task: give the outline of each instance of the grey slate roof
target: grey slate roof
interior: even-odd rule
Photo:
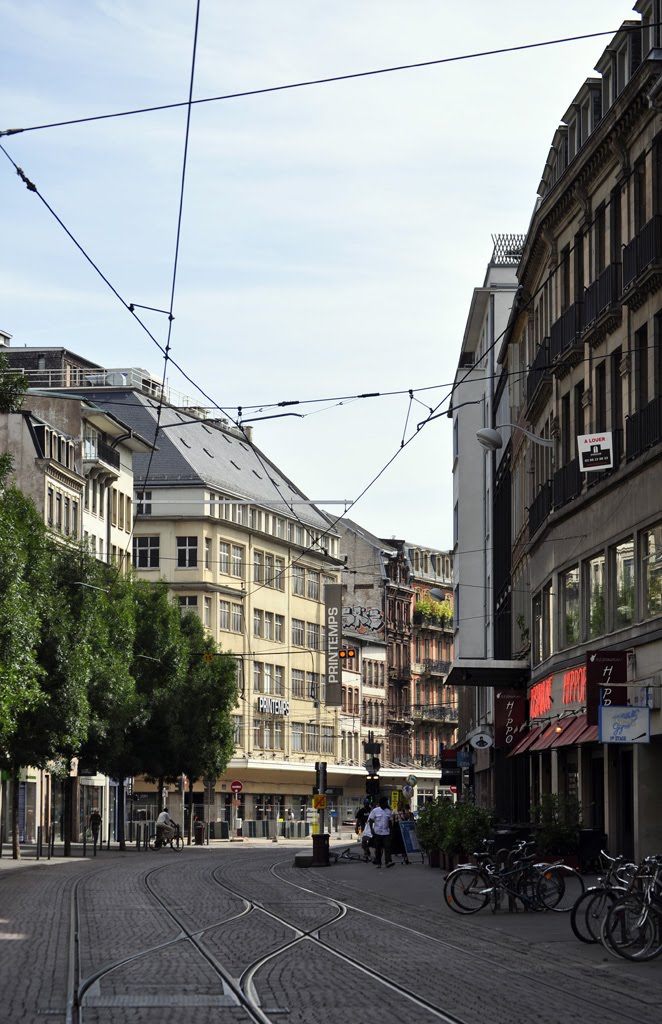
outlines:
[[[146,486],[153,490],[159,487],[203,486],[239,500],[248,499],[287,516],[288,510],[281,500],[305,499],[306,495],[300,490],[255,446],[215,421],[194,418],[184,410],[163,404],[161,409],[160,426],[151,465],[149,455],[135,455],[133,462],[135,487]],[[84,396],[114,414],[147,439],[154,440],[158,404],[155,400],[135,390],[85,388]],[[305,524],[324,531],[328,530],[330,520],[316,506],[296,504],[294,508],[295,517]],[[149,465],[149,477],[145,479]]]

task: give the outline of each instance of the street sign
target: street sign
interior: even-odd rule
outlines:
[[[493,745],[493,739],[490,733],[484,732],[480,732],[470,737],[469,742],[474,749],[487,749]]]
[[[327,799],[326,794],[319,793],[313,795],[312,800],[313,808],[317,810],[322,810],[326,809],[327,803]]]
[[[624,707],[599,705],[599,742],[617,744],[650,743],[650,711],[648,707]]]
[[[587,725],[598,725],[598,710],[601,705],[614,706],[622,706],[627,704],[627,650],[597,650],[586,652],[586,691]]]
[[[451,785],[450,784],[449,789],[452,794],[457,794],[457,786],[455,785]]]
[[[241,781],[235,780],[231,782],[230,788],[233,793],[240,793],[243,789],[243,785]]]

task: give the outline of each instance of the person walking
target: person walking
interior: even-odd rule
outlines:
[[[372,828],[375,853],[374,864],[379,868],[381,867],[382,851],[384,855],[385,867],[392,867],[394,863],[391,858],[391,833],[393,816],[386,797],[381,797],[378,806],[371,811],[367,823]]]
[[[89,819],[89,824],[92,835],[94,852],[96,856],[96,852],[102,823],[102,817],[97,808],[92,810]]]
[[[392,854],[403,856],[403,864],[409,864],[409,861],[402,831],[400,827],[400,822],[414,821],[414,816],[410,809],[410,805],[408,804],[401,804],[393,817]]]

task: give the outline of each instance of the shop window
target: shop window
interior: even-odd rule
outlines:
[[[561,620],[562,640],[564,646],[568,647],[579,642],[580,636],[579,573],[578,566],[575,566],[560,575]]]
[[[606,561],[604,555],[598,555],[585,564],[588,612],[587,619],[587,628],[588,638],[592,639],[603,635],[606,631],[605,616],[605,573]]]
[[[634,619],[635,576],[634,571],[634,547],[632,537],[612,548],[614,589],[614,629],[624,628],[631,625]]]

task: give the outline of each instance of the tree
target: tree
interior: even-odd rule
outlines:
[[[11,369],[7,356],[0,352],[0,413],[14,412],[21,408],[22,402],[29,385],[28,377],[20,371]]]

